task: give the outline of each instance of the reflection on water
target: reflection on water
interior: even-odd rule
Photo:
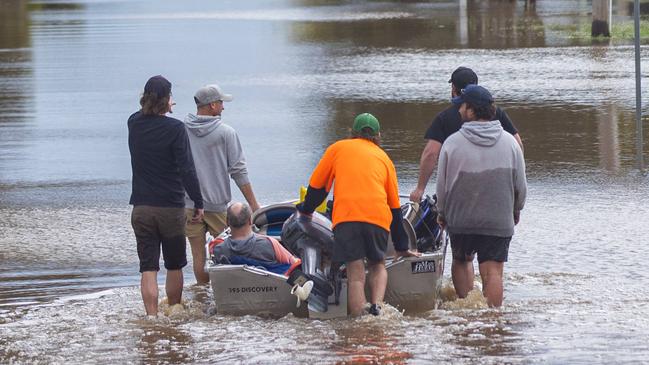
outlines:
[[[25,0],[0,0],[0,157],[0,180],[4,180],[9,165],[21,161],[21,156],[25,147],[24,141],[30,132],[25,128],[25,124],[29,122],[33,113],[30,107],[33,100],[31,93],[33,87],[31,82],[32,70],[30,66],[32,57],[32,53],[30,49],[29,20]]]
[[[115,361],[157,363],[299,363],[303,362],[452,363],[617,363],[646,361],[649,336],[647,274],[642,262],[649,230],[641,223],[649,219],[648,178],[633,170],[635,154],[633,49],[630,45],[598,44],[569,38],[558,26],[590,22],[590,1],[535,1],[466,0],[425,2],[285,0],[149,2],[111,1],[0,1],[0,263],[0,363],[106,363]],[[224,119],[238,130],[248,159],[251,179],[261,202],[268,203],[294,198],[329,143],[347,136],[354,115],[368,111],[380,117],[384,147],[396,164],[402,193],[415,186],[424,132],[435,115],[449,104],[449,75],[458,65],[472,66],[517,126],[524,141],[531,195],[510,249],[510,260],[505,267],[505,306],[499,310],[487,309],[478,290],[466,300],[457,300],[447,283],[440,309],[407,317],[387,307],[383,317],[354,320],[312,321],[289,316],[276,320],[215,315],[210,288],[191,286],[193,278],[188,269],[183,311],[164,313],[154,321],[143,319],[135,245],[129,223],[130,166],[126,141],[126,117],[135,110],[143,82],[153,74],[165,74],[173,82],[177,118],[194,109],[192,95],[200,85],[216,81],[236,97],[226,108]],[[625,6],[617,1],[615,19],[628,20]],[[216,35],[212,47],[199,34]]]
[[[363,325],[351,327],[342,327],[336,331],[337,339],[331,346],[333,351],[344,360],[338,363],[380,363],[405,364],[408,359],[412,358],[411,354],[403,350],[399,345],[397,339],[393,337],[386,331],[384,321],[369,321]]]
[[[0,33],[0,49],[16,49],[28,47],[30,44],[30,39],[28,25],[29,21],[27,8],[27,1],[21,0],[2,0],[0,3],[0,29],[3,29]]]
[[[343,14],[374,13],[393,16],[380,22],[370,19],[355,22],[327,21],[314,22],[312,20],[294,23],[294,34],[300,41],[343,44],[348,43],[361,47],[435,49],[457,48],[458,44],[468,48],[492,48],[537,47],[546,45],[543,23],[535,11],[536,7],[523,7],[515,2],[505,1],[473,1],[461,0],[456,3],[451,2],[441,3],[375,3],[371,2],[351,5],[341,2],[332,10]]]
[[[615,173],[619,171],[620,165],[620,149],[618,133],[618,124],[617,111],[615,105],[610,105],[601,109],[598,119],[598,132],[599,140],[600,162],[600,167],[607,171]]]
[[[183,350],[192,344],[192,338],[186,331],[177,329],[167,323],[159,324],[154,324],[142,327],[142,334],[140,339],[137,343],[138,352],[142,354],[142,361],[146,363],[156,363],[185,364],[192,360],[190,355]]]
[[[458,317],[455,321],[464,325],[456,325],[454,331],[454,335],[457,346],[479,354],[480,356],[506,358],[513,357],[521,353],[520,348],[516,344],[520,345],[520,340],[516,338],[520,334],[513,330],[511,320],[506,314],[498,310],[478,310],[472,309],[460,311],[455,313]]]

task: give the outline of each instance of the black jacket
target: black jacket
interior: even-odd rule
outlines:
[[[133,174],[130,204],[135,205],[146,205],[162,207],[185,207],[184,197],[185,189],[193,201],[195,208],[203,208],[203,202],[188,139],[186,130],[182,122],[173,118],[157,115],[144,115],[139,111],[130,116],[128,120],[129,136],[128,140]]]

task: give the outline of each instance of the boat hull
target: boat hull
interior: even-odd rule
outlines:
[[[306,303],[296,307],[297,298],[290,293],[291,289],[285,276],[268,272],[262,269],[240,265],[216,265],[208,261],[206,267],[209,274],[214,294],[216,313],[228,315],[255,315],[280,317],[291,313],[297,316],[323,319],[345,317],[347,313],[347,280],[341,279],[338,301],[333,294],[328,299],[328,310],[323,313],[308,310]],[[421,257],[413,257],[394,259],[394,252],[391,243],[386,264],[388,279],[384,301],[402,311],[409,313],[423,312],[436,308],[444,270],[444,260],[448,239],[445,232],[441,232],[440,245],[434,251],[423,253]],[[253,216],[257,232],[281,239],[282,225],[295,211],[295,204],[288,202],[264,207]],[[408,236],[411,248],[416,249],[416,236],[412,223],[416,217],[416,212],[411,205],[405,205],[404,228]],[[366,294],[369,295],[369,284],[366,284]]]
[[[385,294],[385,302],[395,307],[401,311],[408,313],[422,312],[435,309],[438,301],[438,295],[441,287],[444,269],[444,252],[436,252],[434,253],[426,253],[419,257],[411,257],[392,261],[392,260],[387,261],[386,268],[388,275],[388,281]],[[370,289],[366,287],[367,292]]]
[[[305,305],[296,308],[297,298],[290,293],[291,288],[286,282],[286,277],[253,267],[242,265],[214,265],[208,267],[208,272],[213,291],[216,312],[225,315],[254,315],[280,317],[292,313],[298,316],[305,316]]]

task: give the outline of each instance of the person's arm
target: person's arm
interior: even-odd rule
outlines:
[[[327,149],[320,161],[314,170],[310,179],[304,202],[297,205],[298,211],[305,214],[312,214],[315,210],[326,198],[333,184],[334,179],[333,172],[333,164],[334,144]]]
[[[231,256],[232,256],[230,248],[230,242],[225,241],[215,246],[214,246],[211,254],[215,261],[215,263],[228,264]]]
[[[398,188],[398,181],[396,171],[394,164],[390,161],[388,168],[388,177],[386,183],[387,202],[392,214],[392,220],[390,226],[390,232],[397,257],[403,257],[418,256],[421,254],[409,250],[409,239],[403,227],[403,217],[400,202]]]
[[[238,187],[244,196],[250,207],[253,212],[257,211],[260,208],[250,183]]]
[[[428,182],[437,164],[439,153],[442,145],[440,142],[430,139],[427,143],[422,153],[420,160],[420,168],[417,186],[415,190],[410,195],[410,200],[419,204],[423,195]]]
[[[188,137],[184,125],[180,125],[178,128],[178,134],[173,144],[172,149],[176,163],[179,169],[183,185],[190,198],[194,203],[194,213],[192,218],[192,222],[196,223],[200,222],[203,216],[203,200],[200,188],[200,184],[197,176],[194,162],[192,156]]]
[[[513,135],[521,149],[524,153],[523,143],[518,129],[514,126],[513,122],[508,115],[503,109],[499,108],[497,110],[497,117],[501,123],[503,129]]]
[[[233,129],[232,132],[226,135],[226,144],[228,167],[228,172],[230,176],[235,182],[241,192],[248,203],[252,211],[254,212],[260,208],[249,180],[246,161],[242,146],[236,133]]]
[[[446,188],[447,190],[446,181],[447,157],[446,149],[442,148],[440,152],[440,156],[438,162],[437,178],[436,189],[436,194],[437,200],[436,204],[438,212],[438,221],[443,227],[446,226],[445,208],[446,202]]]
[[[514,136],[518,144],[521,149],[522,152],[524,152],[524,149],[522,140],[519,133],[516,133]]]
[[[319,205],[326,199],[328,195],[328,191],[324,187],[319,189],[309,185],[303,202],[297,205],[297,209],[302,213],[308,214],[312,214]]]
[[[520,212],[523,208],[525,204],[527,192],[527,182],[526,177],[524,157],[523,158],[522,150],[516,148],[516,163],[514,179],[514,220],[515,224],[518,224],[520,217]]]
[[[403,227],[402,223],[403,219],[402,212],[400,208],[391,208],[392,217],[392,221],[390,227],[390,231],[395,250],[398,252],[403,251],[407,251],[409,248],[407,235]]]

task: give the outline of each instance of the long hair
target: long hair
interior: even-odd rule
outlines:
[[[381,141],[380,136],[379,134],[374,134],[374,132],[371,128],[367,127],[366,127],[364,128],[363,128],[359,131],[352,130],[351,133],[351,138],[359,138],[368,140],[379,146],[380,146]]]
[[[147,115],[161,115],[166,113],[169,111],[169,107],[170,95],[160,97],[157,93],[153,92],[144,92],[140,100],[140,104],[142,108],[142,114]]]

